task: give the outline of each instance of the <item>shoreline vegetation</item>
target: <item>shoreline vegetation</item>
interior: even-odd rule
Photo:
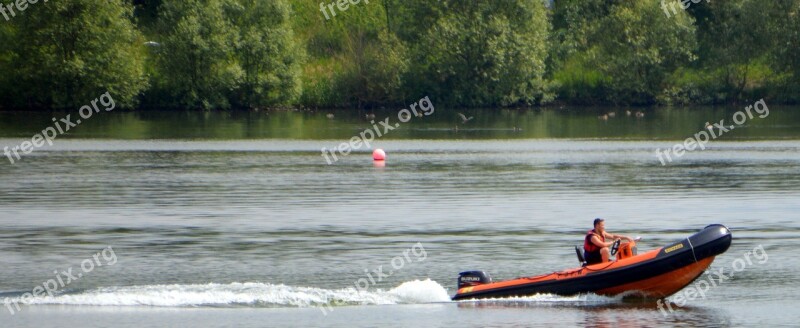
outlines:
[[[109,91],[121,108],[143,110],[366,110],[397,107],[427,95],[438,106],[456,108],[541,108],[629,106],[645,107],[746,104],[762,98],[772,104],[800,104],[800,0],[763,1],[747,0],[689,2],[688,7],[672,1],[542,0],[479,1],[469,0],[370,0],[344,6],[325,0],[322,4],[312,1],[207,0],[167,1],[160,0],[43,1],[0,21],[0,110],[34,110],[75,109],[99,93]]]

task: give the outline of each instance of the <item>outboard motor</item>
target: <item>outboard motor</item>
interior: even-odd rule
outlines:
[[[467,271],[459,273],[458,281],[458,289],[466,287],[475,286],[490,283],[492,282],[491,277],[486,273],[482,271]]]

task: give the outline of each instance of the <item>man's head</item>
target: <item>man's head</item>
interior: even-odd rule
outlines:
[[[596,218],[594,221],[594,228],[596,232],[600,233],[604,232],[605,228],[604,223],[604,219],[600,218]]]

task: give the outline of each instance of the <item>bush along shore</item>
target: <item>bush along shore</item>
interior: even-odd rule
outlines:
[[[96,94],[108,91],[123,109],[160,109],[367,108],[396,106],[427,95],[440,106],[497,108],[554,105],[635,105],[738,104],[766,98],[771,104],[797,104],[800,94],[800,0],[770,1],[743,0],[684,2],[671,1],[543,0],[476,1],[472,0],[377,0],[321,2],[277,0],[107,1],[40,1],[0,17],[0,109],[46,110],[79,107]]]

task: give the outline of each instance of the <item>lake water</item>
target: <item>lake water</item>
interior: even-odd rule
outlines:
[[[800,112],[799,108],[771,108],[770,116],[751,120],[697,150],[662,166],[654,153],[703,130],[705,122],[729,121],[736,108],[664,109],[646,111],[644,117],[627,116],[621,107],[613,118],[599,119],[606,110],[464,111],[475,118],[464,124],[454,111],[438,110],[430,116],[416,117],[372,142],[389,153],[385,166],[374,165],[369,149],[359,149],[328,166],[319,149],[335,147],[372,126],[363,113],[319,112],[196,113],[104,112],[12,164],[3,156],[0,167],[0,295],[3,327],[139,327],[148,326],[259,327],[270,326],[333,327],[390,327],[653,326],[694,327],[792,325],[800,283],[798,250],[800,241]],[[610,232],[643,237],[638,250],[649,250],[687,236],[714,222],[727,225],[735,236],[731,248],[715,260],[710,271],[734,274],[702,297],[661,312],[655,302],[590,295],[565,296],[539,295],[516,299],[450,302],[458,271],[484,269],[497,280],[545,273],[577,266],[574,250],[595,217],[604,217]],[[68,113],[0,113],[0,147],[18,145]],[[47,294],[15,307],[22,295],[59,278],[65,283]],[[762,247],[768,257],[739,268],[745,252]],[[394,111],[377,111],[376,123],[386,117],[397,123]]]

